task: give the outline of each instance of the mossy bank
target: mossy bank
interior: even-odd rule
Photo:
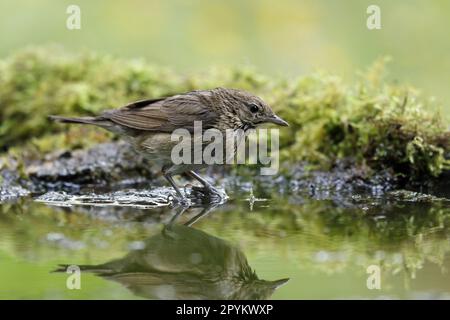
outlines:
[[[110,140],[112,136],[102,130],[79,126],[64,126],[52,123],[47,118],[48,114],[91,115],[105,109],[118,107],[128,102],[144,98],[164,96],[201,88],[226,87],[245,89],[259,95],[269,103],[277,113],[290,123],[290,127],[280,131],[281,160],[284,168],[294,163],[307,163],[314,168],[329,169],[342,159],[350,159],[353,164],[366,169],[368,173],[386,170],[408,179],[429,179],[438,177],[450,169],[450,133],[444,120],[430,100],[423,98],[415,88],[386,82],[383,76],[385,60],[376,61],[353,85],[345,84],[339,77],[325,73],[304,76],[291,80],[269,77],[256,72],[250,68],[213,68],[208,71],[190,74],[181,74],[169,69],[154,65],[144,60],[125,60],[89,52],[69,53],[57,47],[39,47],[25,49],[0,60],[0,149],[3,154],[17,157],[37,157],[54,150],[70,150],[89,146]]]

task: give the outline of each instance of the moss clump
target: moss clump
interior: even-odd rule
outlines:
[[[34,150],[37,154],[59,148],[75,148],[110,139],[110,135],[98,129],[80,126],[66,127],[47,121],[48,114],[83,115],[94,114],[104,109],[117,107],[133,100],[219,86],[245,89],[261,96],[272,105],[277,112],[291,124],[290,128],[281,130],[282,160],[288,162],[305,161],[322,166],[331,166],[340,158],[353,158],[356,163],[374,169],[391,168],[394,172],[415,178],[420,177],[438,176],[444,171],[450,169],[450,161],[444,157],[450,152],[450,134],[444,127],[444,123],[438,113],[429,112],[433,107],[412,88],[385,83],[382,76],[383,62],[377,62],[354,86],[347,86],[337,77],[327,74],[316,74],[293,81],[282,79],[270,79],[247,68],[229,69],[212,69],[204,73],[181,75],[170,70],[149,64],[142,60],[123,60],[87,52],[70,54],[56,47],[27,48],[0,61],[0,147],[3,152],[13,149],[17,152]]]
[[[343,84],[340,79],[330,75],[321,74],[303,78],[291,86],[281,99],[282,103],[278,108],[281,115],[289,119],[292,126],[291,132],[285,132],[283,144],[286,158],[329,164],[333,164],[338,158],[353,158],[358,162],[374,169],[391,168],[396,172],[411,177],[439,176],[443,171],[450,169],[450,161],[445,158],[450,149],[450,132],[445,129],[445,123],[438,112],[430,112],[434,107],[430,101],[423,100],[414,88],[384,83],[378,75],[382,72],[383,61],[378,61],[356,85],[349,87]]]

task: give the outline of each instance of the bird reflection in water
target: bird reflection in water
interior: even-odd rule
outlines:
[[[90,265],[80,266],[82,271],[94,273],[103,278],[121,283],[136,295],[151,299],[268,299],[277,288],[286,283],[290,279],[282,279],[274,281],[261,280],[251,268],[243,252],[236,247],[223,240],[191,227],[196,221],[210,212],[213,207],[207,207],[199,214],[183,225],[175,222],[184,209],[176,214],[172,220],[163,228],[162,232],[147,239],[142,249],[132,251],[122,258],[98,265]],[[57,271],[66,271],[66,266],[62,264]]]

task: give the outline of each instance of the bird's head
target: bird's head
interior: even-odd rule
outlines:
[[[275,114],[271,108],[267,103],[257,96],[245,91],[232,89],[226,89],[218,88],[219,93],[227,107],[228,111],[232,113],[234,117],[237,117],[246,129],[255,128],[261,124],[270,123],[282,126],[288,126],[288,123]]]

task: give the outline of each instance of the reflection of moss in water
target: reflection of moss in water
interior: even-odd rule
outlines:
[[[299,268],[307,267],[333,273],[355,264],[365,266],[372,264],[381,264],[385,270],[394,273],[402,271],[412,275],[428,261],[442,266],[445,256],[450,254],[450,243],[447,235],[450,229],[450,209],[442,204],[429,204],[419,205],[415,203],[404,205],[399,204],[387,205],[385,209],[377,210],[378,215],[372,216],[357,208],[337,208],[328,201],[315,201],[307,202],[300,206],[292,206],[283,201],[270,204],[275,209],[262,212],[250,213],[244,208],[237,212],[226,212],[214,215],[218,221],[212,225],[205,223],[198,226],[214,234],[225,233],[220,226],[225,225],[227,220],[233,220],[233,232],[231,236],[235,242],[239,242],[245,247],[277,253],[298,262]],[[237,215],[241,218],[230,218],[229,215]],[[378,216],[384,215],[383,220]]]
[[[300,268],[330,273],[343,271],[355,265],[365,267],[371,264],[380,264],[389,275],[404,272],[412,277],[427,261],[442,266],[444,259],[450,252],[448,237],[450,226],[450,209],[441,203],[414,204],[385,204],[375,217],[370,211],[357,208],[337,208],[328,201],[306,201],[301,205],[292,206],[285,200],[269,202],[270,208],[256,208],[254,213],[249,213],[246,205],[231,203],[210,213],[209,218],[201,220],[194,227],[218,237],[238,244],[249,258],[269,255],[284,261],[288,260]],[[160,218],[172,216],[168,208],[146,211],[139,215],[136,209],[124,209],[115,215],[110,212],[106,215],[97,209],[87,210],[75,209],[75,213],[32,203],[25,203],[20,205],[2,205],[1,210],[0,229],[2,249],[12,255],[65,263],[69,260],[87,264],[99,263],[122,256],[133,241],[141,241],[160,230]],[[82,242],[84,247],[70,249],[71,242],[51,241],[49,234],[58,233],[73,242]],[[180,222],[191,218],[196,214],[193,210],[182,215]]]
[[[143,226],[139,223],[130,224],[129,220],[133,218],[133,213],[129,217],[119,212],[115,215],[110,208],[108,217],[100,211],[96,214],[89,211],[73,213],[70,209],[51,207],[21,200],[17,203],[11,204],[1,204],[0,209],[1,250],[6,251],[11,255],[38,260],[58,259],[71,257],[90,263],[96,263],[113,258],[127,251],[127,244],[138,240],[152,232],[157,232],[160,228],[157,224]]]
[[[69,128],[47,122],[46,114],[91,114],[107,108],[117,107],[132,100],[167,95],[194,89],[220,86],[246,89],[262,96],[291,124],[290,128],[281,130],[281,143],[283,159],[293,161],[306,160],[312,163],[328,166],[341,157],[353,157],[359,163],[375,169],[383,167],[393,168],[395,172],[415,176],[437,176],[450,167],[449,161],[444,159],[449,150],[449,132],[445,133],[443,122],[438,114],[427,114],[429,101],[425,100],[412,88],[385,83],[382,77],[383,61],[378,62],[353,86],[345,86],[338,77],[327,74],[318,74],[291,81],[269,79],[249,69],[213,69],[203,74],[180,75],[166,69],[152,65],[140,60],[120,60],[90,53],[70,54],[57,48],[30,48],[0,61],[0,117],[2,124],[0,131],[0,145],[5,149],[12,146],[18,152],[18,146],[26,142],[28,151],[48,152],[54,149],[80,147],[108,139],[109,135],[98,129],[73,126]]]

